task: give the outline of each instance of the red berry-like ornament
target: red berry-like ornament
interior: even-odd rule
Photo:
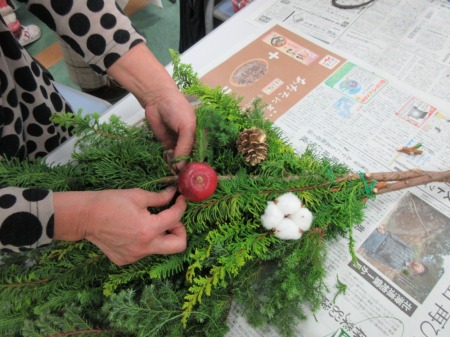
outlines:
[[[197,162],[193,162],[188,164],[180,174],[178,181],[178,187],[180,192],[188,201],[199,202],[207,199],[213,195],[216,189],[218,182],[217,172],[208,164]]]

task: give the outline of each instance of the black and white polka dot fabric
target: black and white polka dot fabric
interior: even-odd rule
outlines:
[[[51,75],[42,68],[17,42],[0,17],[0,158],[17,158],[30,161],[46,155],[71,136],[69,131],[51,122],[50,118],[53,113],[73,111],[53,85]],[[117,59],[135,45],[145,41],[136,31],[129,20],[116,5],[115,1],[101,0],[69,0],[61,1],[20,1],[27,3],[28,9],[58,34],[98,72],[103,74]],[[31,249],[49,244],[53,236],[53,195],[51,191],[18,188],[9,186],[0,188],[0,250],[17,252]]]
[[[0,189],[0,209],[2,221],[0,229],[0,242],[2,251],[7,252],[24,251],[47,245],[52,242],[54,223],[54,219],[52,209],[52,192],[44,190],[13,188],[8,187]]]
[[[46,0],[26,1],[29,10],[48,25],[52,30],[56,31],[59,36],[89,63],[94,70],[102,74],[123,54],[136,44],[144,41],[143,37],[136,32],[129,19],[122,11],[115,1],[107,0],[66,0],[62,1]]]

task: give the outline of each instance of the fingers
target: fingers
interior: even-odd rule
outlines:
[[[185,226],[180,222],[170,228],[172,229],[168,232],[163,234],[153,242],[152,246],[152,250],[151,254],[170,254],[179,253],[185,250],[187,245],[186,241],[187,235]]]
[[[173,198],[176,192],[176,186],[171,186],[158,193],[136,189],[116,191],[107,191],[99,192],[101,197],[94,208],[96,211],[91,213],[92,218],[85,238],[99,247],[112,262],[120,266],[132,263],[150,254],[170,254],[182,252],[186,247],[186,229],[180,221],[187,207],[185,199],[180,195],[172,206],[156,214],[149,213],[148,207],[155,207],[167,205]]]
[[[185,227],[180,220],[186,208],[186,203],[183,197],[179,196],[172,207],[157,214],[153,214],[147,213],[148,217],[140,217],[141,220],[139,224],[141,229],[138,234],[133,240],[122,245],[111,245],[110,239],[106,243],[102,240],[94,242],[108,257],[115,264],[121,266],[127,265],[135,262],[149,255],[156,254],[169,254],[180,253],[186,249],[187,235]],[[158,193],[152,194],[172,195],[172,191]]]
[[[184,158],[189,156],[192,150],[192,149],[194,142],[194,131],[191,130],[181,131],[178,137],[178,141],[175,148],[174,154],[175,158]],[[176,166],[178,170],[181,170],[183,166],[184,168],[185,162],[186,161],[182,161],[178,163],[177,162]]]
[[[160,232],[172,231],[176,224],[178,224],[185,211],[187,206],[184,197],[179,196],[173,206],[156,214],[150,214],[151,221],[154,225],[156,229]]]
[[[163,190],[159,192],[151,192],[143,190],[137,189],[134,191],[137,193],[136,196],[139,200],[140,206],[145,209],[149,207],[158,207],[166,205],[172,200],[174,196],[177,189],[176,186],[169,186]]]
[[[180,221],[177,224],[173,226],[171,232],[163,233],[159,236],[155,237],[151,242],[148,242],[140,247],[131,248],[129,252],[125,253],[117,250],[111,250],[108,246],[101,243],[97,244],[97,245],[113,263],[119,266],[123,266],[131,264],[149,255],[156,254],[174,254],[182,252],[186,249],[187,243],[187,234],[184,226]]]
[[[186,249],[187,241],[187,234],[185,226],[180,221],[181,218],[186,208],[186,203],[183,197],[179,196],[173,206],[157,214],[149,214],[151,220],[146,223],[146,226],[153,227],[152,229],[157,233],[150,241],[143,241],[138,245],[141,247],[140,256],[134,258],[133,261],[127,261],[130,263],[151,254],[173,254],[182,252]]]
[[[190,155],[194,142],[195,138],[196,122],[196,115],[194,111],[190,105],[186,104],[183,117],[179,119],[179,122],[177,130],[177,141],[175,149],[175,157],[182,157]]]
[[[178,135],[164,124],[165,123],[160,123],[156,124],[155,122],[155,126],[152,125],[151,127],[156,137],[165,150],[173,150],[176,146],[176,142]]]
[[[153,127],[151,127],[160,143],[163,145],[166,150],[174,150],[174,154],[175,158],[187,156],[191,153],[195,138],[195,126],[196,128],[195,120],[185,119],[186,120],[179,119],[174,124],[169,121],[162,121]]]
[[[166,93],[156,103],[148,104],[145,108],[146,112],[146,116],[153,131],[156,137],[166,150],[174,150],[175,158],[185,157],[190,155],[194,143],[196,124],[196,114],[184,95],[177,90]],[[183,165],[177,163],[177,167]]]
[[[150,254],[169,254],[183,252],[186,248],[186,241],[187,235],[185,227],[180,221],[181,218],[187,206],[185,200],[182,196],[179,196],[172,207],[157,214],[151,215],[153,222],[160,232],[159,236],[152,240]]]

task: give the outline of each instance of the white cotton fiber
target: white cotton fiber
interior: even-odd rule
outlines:
[[[313,215],[309,209],[305,207],[304,207],[299,210],[293,214],[289,215],[288,214],[288,218],[294,221],[298,228],[302,230],[304,232],[310,229],[313,219]]]
[[[301,230],[298,227],[292,220],[288,218],[284,218],[279,225],[277,225],[274,229],[274,235],[278,238],[284,240],[297,240],[301,238],[302,234]]]
[[[296,212],[301,208],[302,204],[300,200],[294,193],[290,192],[288,192],[278,197],[275,201],[275,203],[278,207],[283,213],[286,216],[290,214],[294,214]]]
[[[284,219],[284,215],[274,202],[270,201],[269,201],[266,208],[264,213],[261,218],[261,221],[263,225],[266,229],[272,229],[277,225]]]

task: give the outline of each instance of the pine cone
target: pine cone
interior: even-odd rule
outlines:
[[[266,142],[266,135],[264,131],[260,129],[256,128],[250,128],[242,131],[239,135],[237,142],[238,152],[243,155],[245,161],[254,166],[264,160],[267,156],[268,146]]]

